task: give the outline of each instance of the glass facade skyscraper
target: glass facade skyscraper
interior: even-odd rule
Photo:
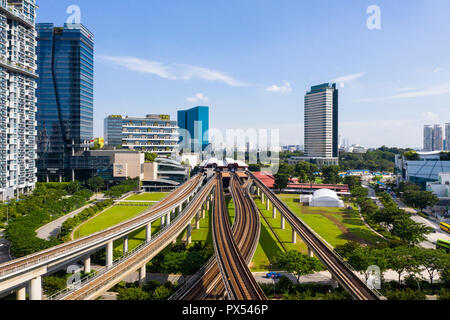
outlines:
[[[94,36],[87,28],[80,24],[66,24],[62,27],[56,27],[51,23],[41,23],[37,25],[38,41],[38,88],[37,92],[38,104],[37,122],[38,126],[38,177],[43,181],[70,176],[72,169],[67,158],[79,151],[85,150],[93,137],[93,85],[94,63]]]
[[[313,86],[310,91],[305,95],[305,116],[304,120],[305,140],[305,153],[307,157],[316,158],[338,158],[339,137],[338,130],[338,91],[335,84],[326,83],[318,86]]]
[[[187,110],[182,110],[178,111],[178,125],[180,129],[183,129],[190,133],[191,140],[190,142],[191,146],[191,150],[200,151],[205,150],[209,143],[208,130],[209,132],[209,107],[205,106],[200,106]],[[182,143],[186,146],[186,143],[190,143],[186,141]]]

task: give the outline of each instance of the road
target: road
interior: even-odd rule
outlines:
[[[0,230],[0,264],[6,262],[10,261],[9,248],[9,242],[5,239],[3,238],[4,234],[4,230]]]
[[[49,223],[43,226],[36,230],[38,239],[39,238],[47,240],[51,238],[50,237],[58,235],[63,223],[70,218],[72,218],[84,210],[96,204],[95,202],[86,205]],[[89,200],[98,200],[103,198],[103,194],[96,194]]]

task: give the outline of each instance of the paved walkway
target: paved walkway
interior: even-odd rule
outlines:
[[[51,222],[43,226],[36,230],[37,236],[39,238],[48,240],[50,237],[58,235],[61,229],[63,223],[70,218],[72,218],[86,209],[96,204],[96,202],[94,202],[84,206]],[[96,194],[89,200],[98,200],[103,198],[103,194]]]

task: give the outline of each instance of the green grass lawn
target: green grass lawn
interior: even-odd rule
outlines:
[[[329,243],[333,247],[344,244],[349,241],[354,241],[368,245],[374,245],[378,242],[385,241],[372,232],[365,226],[356,210],[352,210],[340,208],[315,208],[302,206],[299,200],[299,196],[290,194],[282,194],[278,197],[286,203],[291,210],[296,214],[309,226]]]
[[[194,245],[195,243],[200,242],[208,246],[213,246],[212,234],[211,223],[211,207],[210,210],[206,210],[205,219],[200,219],[200,228],[195,230],[195,217],[192,221],[192,233],[191,235],[192,239],[192,243],[188,247],[188,248]],[[184,230],[177,239],[182,240],[186,234],[186,230]]]
[[[273,264],[276,257],[283,252],[283,248],[280,244],[263,218],[259,217],[262,223],[259,243],[252,261],[251,269],[253,272],[264,271],[270,271],[270,264]],[[297,236],[297,244],[292,244],[292,229],[286,221],[285,226],[285,230],[281,230],[281,217],[278,212],[276,219],[273,219],[272,210],[265,210],[266,206],[261,203],[260,198],[255,198],[255,201],[258,207],[284,246],[287,251],[292,250],[296,250],[306,254],[307,252],[307,247],[301,240],[301,238]]]
[[[167,195],[169,193],[154,192],[156,193],[145,193],[138,195],[134,195],[127,198],[124,200],[141,201],[159,201]]]

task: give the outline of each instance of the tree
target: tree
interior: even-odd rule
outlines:
[[[426,239],[425,236],[433,231],[433,229],[421,223],[417,223],[409,218],[403,219],[397,219],[393,224],[393,228],[391,229],[391,233],[397,236],[402,240],[406,242],[410,245],[416,245]]]
[[[338,184],[341,180],[339,173],[340,169],[339,166],[324,166],[322,169],[323,181],[324,183],[329,184]]]
[[[362,247],[353,251],[350,255],[348,259],[349,264],[357,271],[363,273],[367,282],[371,273],[369,269],[370,266],[378,266],[381,272],[385,271],[387,267],[388,263],[387,255],[385,250],[381,250],[373,249],[366,247]]]
[[[420,156],[416,151],[412,150],[411,150],[403,153],[403,155],[407,160],[412,161],[420,160]]]
[[[160,286],[154,291],[153,295],[153,299],[156,300],[166,300],[171,296],[171,292],[170,289],[165,286]]]
[[[415,251],[416,253],[416,247],[407,247],[403,246],[399,247],[393,249],[389,251],[388,262],[389,260],[389,267],[393,270],[398,273],[398,282],[401,283],[402,274],[408,271],[415,271],[418,266]]]
[[[155,160],[158,156],[156,153],[145,153],[145,161],[148,162],[154,162]]]
[[[351,191],[352,196],[358,198],[362,198],[367,197],[368,193],[368,189],[365,188],[360,186],[355,188]]]
[[[323,267],[319,260],[310,257],[302,254],[294,250],[293,250],[282,253],[276,257],[276,265],[284,269],[288,272],[294,273],[297,277],[297,283],[299,283],[301,276],[313,273],[319,271],[323,270]]]
[[[361,187],[361,177],[357,176],[346,175],[344,179],[344,184],[348,185],[350,190],[352,190],[358,187]]]
[[[404,199],[407,204],[415,207],[420,209],[422,212],[426,207],[430,206],[434,206],[439,200],[432,192],[426,191],[406,191],[404,194]]]
[[[342,258],[348,259],[349,257],[353,252],[355,250],[361,247],[359,243],[354,241],[350,241],[346,243],[345,244],[336,246],[335,248],[335,252],[339,254]]]
[[[437,274],[443,272],[448,266],[448,262],[450,259],[450,254],[449,254],[442,250],[428,249],[420,249],[418,257],[419,263],[427,272],[429,276],[430,282],[433,285],[433,281]]]
[[[104,188],[105,182],[103,178],[99,176],[95,176],[97,177],[90,178],[87,182],[87,184],[89,187],[97,192],[101,189]]]
[[[55,294],[65,289],[67,285],[66,283],[66,279],[61,277],[53,276],[43,277],[43,287],[44,293],[48,296],[54,295]]]
[[[280,191],[288,186],[289,179],[287,175],[281,174],[277,174],[274,176],[275,180],[275,187]]]

